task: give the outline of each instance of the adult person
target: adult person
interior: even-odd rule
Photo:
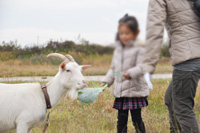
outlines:
[[[173,74],[173,78],[166,92],[165,99],[165,103],[168,108],[170,120],[170,129],[171,133],[176,132],[180,130],[181,133],[199,133],[199,129],[196,116],[193,110],[194,104],[194,99],[198,82],[200,78],[200,20],[194,12],[193,4],[194,0],[150,0],[149,3],[148,14],[147,27],[146,46],[146,50],[144,63],[143,67],[144,73],[147,77],[149,72],[151,75],[154,71],[156,65],[159,60],[164,31],[164,27],[166,27],[170,41],[169,47],[174,68]]]

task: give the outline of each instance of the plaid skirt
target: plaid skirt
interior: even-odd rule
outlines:
[[[121,97],[123,98],[115,98],[114,105],[113,103],[113,108],[120,110],[118,109],[127,110],[131,109],[129,110],[137,109],[148,106],[148,104],[147,97],[135,98],[125,98]]]

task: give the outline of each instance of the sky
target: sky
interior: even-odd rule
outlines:
[[[90,43],[94,43],[104,45],[108,45],[113,43],[115,39],[115,35],[117,31],[118,24],[118,20],[122,17],[127,13],[134,16],[138,19],[141,32],[139,36],[140,40],[145,40],[146,19],[147,15],[148,1],[150,0],[0,0],[0,44],[4,41],[6,42],[18,40],[17,41],[21,46],[34,45],[44,45],[50,40],[60,41],[71,40],[77,42],[81,40],[78,38],[87,39]]]

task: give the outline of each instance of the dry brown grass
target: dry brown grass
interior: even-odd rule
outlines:
[[[12,61],[14,60],[9,60],[11,61],[0,62],[0,77],[7,77],[26,76],[52,76],[56,74],[58,70],[59,65],[55,65],[45,64],[42,65],[38,64],[32,64],[29,62],[25,62],[18,60]],[[98,55],[94,56],[89,56],[82,59],[82,64],[88,64],[92,65],[92,68],[89,69],[84,72],[84,75],[89,75],[87,76],[96,75],[105,75],[108,70],[110,66],[111,58],[112,60],[112,55],[107,55],[99,56],[101,55]],[[158,64],[155,73],[171,73],[172,71],[172,67],[169,59],[162,59]]]

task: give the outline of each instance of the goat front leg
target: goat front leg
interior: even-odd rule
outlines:
[[[29,133],[29,129],[26,123],[21,123],[17,124],[17,126],[16,133]],[[30,129],[30,131],[31,131],[31,130]]]

